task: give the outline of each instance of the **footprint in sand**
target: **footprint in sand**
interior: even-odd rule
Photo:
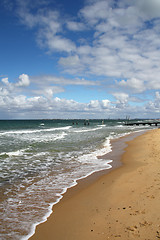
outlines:
[[[155,196],[153,195],[150,196],[149,194],[147,197],[153,199],[155,199]]]
[[[136,215],[140,214],[140,211],[137,210],[133,212],[132,215]]]
[[[142,222],[139,222],[140,227],[143,227],[152,225],[152,222],[147,222],[146,220]]]
[[[130,215],[134,215],[143,214],[147,213],[145,211],[145,209],[144,209],[140,211],[138,210],[137,210],[132,213],[130,213]]]
[[[144,214],[145,214],[145,210],[142,210],[141,213]]]
[[[140,237],[139,231],[137,226],[135,225],[136,226],[131,226],[133,227],[129,226],[126,228],[126,232],[130,232],[136,237]]]

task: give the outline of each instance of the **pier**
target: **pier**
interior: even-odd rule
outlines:
[[[140,125],[145,126],[147,125],[152,126],[152,125],[156,126],[160,125],[160,121],[138,121],[136,122],[126,122],[125,125],[128,126],[135,126],[133,125],[140,126]]]

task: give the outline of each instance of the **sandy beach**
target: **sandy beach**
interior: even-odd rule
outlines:
[[[117,239],[128,240],[132,239],[149,240],[153,240],[160,239],[160,152],[160,129],[154,129],[143,134],[128,142],[124,152],[121,158],[122,165],[107,174],[98,177],[94,180],[89,181],[85,180],[73,188],[69,189],[60,202],[53,207],[53,212],[46,222],[41,224],[36,228],[36,233],[29,239],[44,240],[98,240]]]

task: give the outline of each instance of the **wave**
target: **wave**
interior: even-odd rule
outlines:
[[[10,156],[8,157],[16,156],[20,156],[24,155],[24,152],[28,149],[23,149],[19,150],[10,152],[4,152],[0,153],[0,156]]]
[[[102,129],[102,127],[99,127],[90,129],[89,128],[87,129],[83,129],[75,130],[76,129],[72,130],[76,133],[90,132],[95,131]]]
[[[106,125],[104,124],[100,124],[102,125],[96,125],[102,127],[106,127]]]
[[[97,157],[99,157],[108,153],[111,151],[112,151],[110,140],[110,139],[108,136],[103,144],[102,148],[99,149],[87,154],[83,154],[83,155],[78,157],[77,161],[81,162],[82,163],[88,163],[92,162],[90,163],[100,164],[101,161],[101,166],[106,165],[106,159],[105,161],[103,160],[98,160],[97,162]]]
[[[69,129],[73,127],[71,126],[65,126],[67,127],[63,127],[53,128],[45,129],[29,130],[18,130],[12,131],[0,132],[0,136],[4,135],[15,134],[29,134],[41,132],[49,132],[63,130],[69,130]]]

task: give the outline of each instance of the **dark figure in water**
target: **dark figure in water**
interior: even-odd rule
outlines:
[[[88,120],[86,121],[85,119],[84,124],[85,126],[90,124]]]

